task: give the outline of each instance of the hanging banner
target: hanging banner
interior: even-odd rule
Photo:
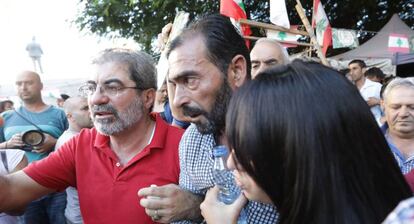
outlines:
[[[270,0],[270,21],[274,24],[279,26],[284,27],[288,29],[290,28],[290,23],[288,17],[285,0]]]
[[[269,29],[268,30],[267,28],[266,33],[267,38],[274,39],[280,41],[282,41],[281,43],[284,47],[289,48],[293,47],[297,47],[297,45],[288,43],[283,43],[283,41],[294,42],[298,42],[296,41],[302,36],[281,31],[277,31]],[[293,25],[292,24],[291,29],[297,29],[298,26],[297,25]]]
[[[358,38],[357,37],[357,33],[355,30],[341,29],[332,28],[332,35],[333,47],[334,49],[341,48],[355,48],[359,46]]]
[[[391,33],[389,36],[388,45],[388,50],[391,52],[395,52],[408,53],[410,52],[410,48],[407,35]]]

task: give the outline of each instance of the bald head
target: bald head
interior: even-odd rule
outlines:
[[[275,40],[267,38],[260,38],[256,43],[250,53],[250,55],[252,66],[251,75],[252,73],[252,78],[256,77],[259,73],[267,68],[277,65],[289,63],[289,58],[286,49],[282,46]]]
[[[43,89],[43,85],[41,82],[40,77],[36,72],[30,71],[24,71],[17,75],[15,84],[16,84],[18,94],[21,99],[24,103],[25,104],[30,104],[35,103],[42,102],[41,95],[41,90]]]
[[[63,108],[65,112],[69,122],[70,129],[74,131],[79,131],[83,128],[90,128],[92,127],[92,123],[89,112],[88,104],[86,98],[75,96],[76,97],[71,97],[67,99],[64,103]]]

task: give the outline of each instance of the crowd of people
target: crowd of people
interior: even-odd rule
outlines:
[[[414,176],[414,78],[396,78],[390,80],[376,67],[368,69],[363,60],[357,59],[349,62],[349,73],[345,76],[336,70],[317,63],[297,59],[291,62],[286,49],[274,40],[262,38],[249,51],[244,40],[227,16],[207,15],[192,22],[166,46],[168,74],[162,87],[157,90],[157,77],[155,63],[148,54],[137,50],[115,48],[104,50],[93,60],[94,74],[85,84],[79,87],[79,96],[65,97],[60,107],[44,104],[41,94],[43,85],[39,74],[33,71],[24,71],[16,76],[16,87],[22,106],[1,112],[2,124],[0,128],[0,213],[0,223],[48,223],[52,224],[109,223],[237,223],[241,213],[247,217],[247,223],[382,223],[394,223],[409,216],[401,215],[400,202],[413,204]],[[213,148],[219,145],[227,146],[229,153],[225,177],[230,185],[230,190],[243,192],[233,204],[224,204],[218,200],[219,191],[213,176],[214,157]],[[414,217],[414,208],[410,214]]]

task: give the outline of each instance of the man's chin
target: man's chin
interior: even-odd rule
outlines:
[[[208,123],[195,123],[196,126],[198,131],[202,134],[204,135],[205,134],[213,134],[215,133],[215,129],[213,124],[210,122],[206,122]]]

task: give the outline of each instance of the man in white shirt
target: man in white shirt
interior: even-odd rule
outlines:
[[[93,125],[89,112],[89,108],[87,103],[87,99],[82,97],[77,96],[75,97],[70,97],[64,102],[63,107],[69,123],[69,128],[59,137],[55,146],[57,151],[63,144],[74,136],[78,134],[83,128],[91,128]],[[82,224],[83,222],[80,210],[79,204],[78,193],[75,187],[69,187],[66,189],[67,197],[67,204],[65,210],[65,215],[67,224]]]
[[[382,114],[380,106],[380,92],[382,85],[376,82],[371,81],[364,76],[365,68],[366,70],[366,65],[364,61],[357,59],[351,61],[348,65],[350,72],[350,77],[353,82],[360,92],[362,96],[367,103],[378,124],[381,125],[380,119]]]

